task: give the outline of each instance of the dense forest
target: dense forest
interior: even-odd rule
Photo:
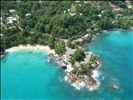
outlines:
[[[127,2],[117,1],[111,1],[113,2],[105,1],[78,1],[80,2],[72,1],[1,1],[1,48],[1,52],[2,52],[7,48],[21,44],[29,44],[33,45],[36,44],[45,45],[49,45],[51,49],[56,47],[56,43],[60,42],[60,39],[69,39],[69,41],[71,41],[80,37],[88,33],[88,34],[92,35],[101,30],[107,30],[117,28],[124,29],[128,29],[132,26],[133,26],[133,14],[133,8],[128,7],[128,5],[133,5],[133,2],[130,2],[130,4],[125,3]],[[9,16],[13,18],[10,18],[13,22],[9,22]]]

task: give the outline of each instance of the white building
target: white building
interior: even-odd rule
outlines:
[[[79,6],[82,6],[80,3]]]
[[[99,15],[98,15],[100,19],[102,16],[100,13]]]
[[[16,2],[21,2],[21,0],[16,0]]]
[[[14,18],[12,17],[7,17],[6,20],[12,20]]]
[[[9,12],[12,13],[17,11],[14,9],[10,9]]]
[[[84,1],[84,3],[89,3],[86,1]]]
[[[73,16],[77,14],[76,13],[70,13],[72,17]]]
[[[126,6],[130,9],[131,7],[132,9],[132,5],[131,5]]]
[[[14,21],[18,19],[15,17],[7,17],[6,20],[7,20],[7,24],[12,24],[14,19]]]
[[[2,21],[2,17],[0,17],[1,22]]]
[[[26,16],[26,17],[31,15],[32,14],[28,13],[24,15]]]
[[[0,34],[0,36],[3,36],[3,34]]]
[[[81,1],[76,1],[74,2],[79,3]]]
[[[101,11],[102,14],[107,11],[105,10]]]

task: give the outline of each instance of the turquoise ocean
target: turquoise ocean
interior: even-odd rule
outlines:
[[[31,51],[33,50],[22,50],[10,52],[6,55],[6,58],[2,61],[1,59],[1,99],[4,100],[8,99],[9,100],[21,99],[22,100],[26,99],[29,100],[40,100],[38,99],[47,100],[132,100],[133,98],[133,43],[133,32],[131,31],[124,31],[116,30],[114,31],[107,31],[102,33],[94,39],[93,43],[87,46],[85,46],[85,48],[89,48],[94,53],[99,55],[102,62],[102,67],[101,67],[96,71],[96,75],[100,81],[102,83],[101,84],[98,90],[92,91],[88,91],[87,89],[77,90],[69,84],[64,80],[65,72],[59,68],[56,62],[56,61],[49,63],[47,62],[48,52],[37,50]],[[119,90],[114,89],[112,85],[120,86]]]

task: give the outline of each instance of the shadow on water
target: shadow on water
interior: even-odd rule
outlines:
[[[7,60],[8,59],[6,59],[9,54],[8,52],[5,52],[1,59],[4,64]]]

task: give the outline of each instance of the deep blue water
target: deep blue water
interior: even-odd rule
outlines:
[[[129,31],[111,31],[109,32],[105,32],[99,35],[94,41],[91,45],[85,47],[88,48],[95,53],[99,55],[100,55],[100,59],[103,63],[102,67],[98,70],[99,74],[99,80],[101,81],[101,85],[99,89],[95,91],[91,91],[83,90],[79,91],[77,90],[73,87],[63,80],[65,73],[60,69],[58,67],[56,63],[49,64],[47,61],[48,52],[36,51],[22,50],[9,53],[6,58],[6,62],[1,62],[1,96],[3,100],[6,99],[42,99],[49,100],[53,99],[68,100],[72,100],[76,99],[81,100],[132,100],[133,90],[133,81],[132,83],[133,77],[133,52],[132,54],[133,48],[133,32]],[[120,86],[120,90],[116,90],[110,87],[114,84]]]

